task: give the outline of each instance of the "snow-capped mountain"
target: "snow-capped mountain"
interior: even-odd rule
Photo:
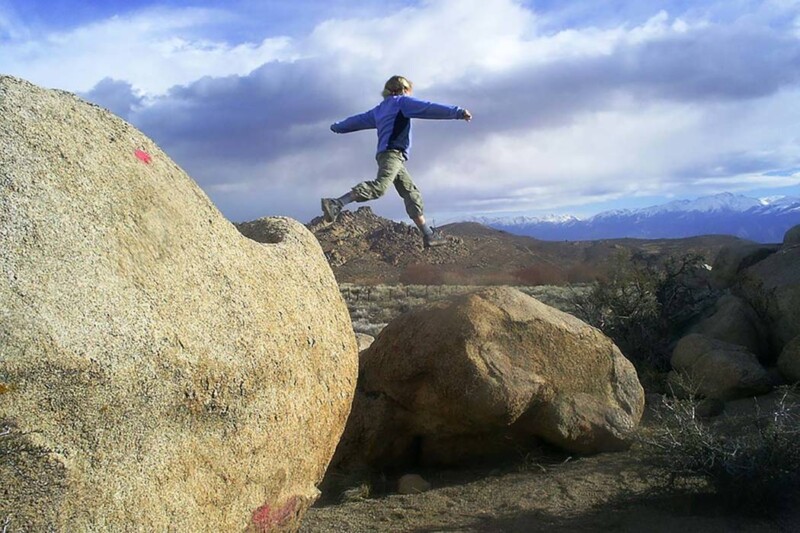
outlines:
[[[562,224],[580,220],[576,217],[571,215],[553,215],[555,214],[542,217],[517,216],[515,217],[501,218],[481,216],[475,216],[464,218],[460,218],[455,220],[461,222],[476,222],[484,225],[491,226],[495,224],[516,225],[520,225],[540,223],[545,223]]]
[[[500,218],[474,218],[470,220],[512,233],[546,240],[587,240],[630,237],[635,238],[677,238],[708,234],[726,234],[760,242],[780,242],[788,229],[800,223],[800,197],[778,197],[757,199],[729,193],[723,193],[692,200],[679,200],[660,205],[639,209],[627,209],[602,212],[588,219],[581,219],[571,216],[562,216],[539,218],[528,217]]]

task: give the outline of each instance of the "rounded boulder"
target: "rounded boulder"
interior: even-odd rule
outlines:
[[[684,393],[715,399],[728,400],[768,393],[773,387],[773,381],[766,369],[760,364],[757,356],[741,345],[728,343],[697,333],[692,333],[682,338],[675,346],[671,360],[675,372],[670,375],[670,383]]]
[[[798,335],[785,346],[778,359],[778,368],[781,374],[789,383],[794,384],[800,382],[800,335]]]
[[[800,245],[800,225],[796,225],[791,228],[785,233],[783,241],[783,246],[795,246]]]
[[[316,485],[324,474],[348,417],[357,373],[357,350],[348,313],[318,242],[300,223],[284,218],[272,219],[270,243],[262,245],[244,237],[223,217],[197,185],[146,136],[112,114],[65,92],[45,90],[12,77],[0,77],[0,350],[0,472],[3,482],[0,512],[12,530],[107,531],[276,531],[297,529],[306,509],[318,496]]]
[[[774,351],[778,354],[788,342],[800,333],[800,246],[784,246],[781,250],[741,272],[737,283],[736,292],[744,298],[764,319],[769,328],[770,336]]]
[[[376,437],[386,444],[360,442],[361,450],[369,450],[372,456],[365,459],[373,464],[390,460],[409,450],[397,449],[402,443],[414,448],[417,462],[432,464],[464,461],[493,454],[512,441],[529,443],[539,438],[573,452],[593,453],[623,449],[641,417],[645,395],[632,365],[605,334],[574,317],[546,305],[515,289],[503,287],[487,289],[426,305],[392,320],[362,355],[362,374],[359,379],[359,392],[372,398],[385,398],[382,418],[392,419]]]

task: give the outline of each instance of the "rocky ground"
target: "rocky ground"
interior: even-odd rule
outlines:
[[[668,489],[669,471],[656,461],[646,447],[636,445],[629,451],[581,458],[560,456],[543,459],[521,458],[515,462],[498,467],[442,471],[417,471],[434,486],[430,491],[411,495],[389,494],[358,498],[350,492],[350,500],[342,503],[325,503],[325,498],[308,512],[301,529],[303,533],[326,532],[554,532],[594,531],[701,532],[797,532],[800,515],[797,511],[761,516],[733,512],[701,479]],[[728,403],[719,423],[741,425],[743,418],[753,413],[756,405],[751,399]],[[643,426],[643,435],[653,430],[657,421],[651,406]],[[390,476],[384,481],[389,489],[394,485],[396,478]]]
[[[321,216],[314,219],[306,226],[317,238],[339,282],[372,285],[384,283],[471,285],[524,284],[532,285],[573,283],[593,280],[597,274],[614,267],[621,253],[653,258],[696,253],[712,261],[722,246],[745,242],[735,237],[717,235],[678,239],[641,240],[637,239],[613,239],[581,242],[545,241],[514,235],[473,223],[450,224],[439,228],[447,241],[447,246],[424,250],[419,233],[413,225],[392,221],[374,214],[368,205],[344,210],[335,224],[325,223]],[[269,242],[270,237],[261,231],[262,219],[236,224],[244,235],[261,242]]]

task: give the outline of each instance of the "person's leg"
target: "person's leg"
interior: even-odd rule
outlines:
[[[407,213],[422,234],[425,247],[429,247],[438,246],[446,243],[445,239],[435,233],[431,227],[427,225],[423,212],[424,206],[421,193],[414,183],[410,175],[403,164],[402,168],[398,173],[394,183],[396,189],[404,201]]]
[[[395,178],[398,172],[402,167],[402,154],[388,151],[375,155],[378,163],[378,172],[375,180],[361,182],[339,198],[323,198],[321,202],[326,221],[331,222],[337,218],[343,206],[352,202],[364,202],[382,197]]]
[[[377,154],[376,158],[378,165],[378,170],[375,180],[361,182],[352,188],[351,192],[352,196],[356,202],[364,202],[379,198],[385,194],[389,187],[394,181],[399,172],[403,169],[403,157],[401,153],[394,151],[385,151]]]

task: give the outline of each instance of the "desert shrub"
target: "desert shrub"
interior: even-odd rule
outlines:
[[[587,263],[579,263],[568,268],[566,272],[566,279],[567,283],[574,284],[586,283],[591,282],[599,278],[601,274],[600,270],[596,267]]]
[[[521,269],[517,270],[514,274],[519,283],[530,285],[562,285],[566,280],[566,276],[560,269],[555,266],[544,263],[537,263]]]
[[[440,268],[430,264],[420,263],[422,264],[412,264],[405,268],[401,274],[399,279],[401,283],[405,284],[428,285],[438,285],[444,283],[443,273]]]
[[[354,331],[375,336],[393,319],[400,314],[427,303],[456,295],[479,290],[483,286],[459,285],[385,285],[363,286],[349,284],[340,284],[340,291],[347,305],[353,325]],[[588,291],[588,285],[567,287],[557,286],[519,286],[518,289],[538,299],[544,303],[567,312],[574,313],[572,299],[575,294],[581,294]]]
[[[449,269],[443,273],[443,284],[459,287],[462,286],[469,286],[474,288],[477,286],[490,286],[513,285],[519,282],[510,273],[502,272],[487,272],[475,271],[468,269]]]
[[[641,372],[664,371],[669,368],[669,346],[673,338],[684,329],[689,322],[715,301],[715,294],[704,281],[706,271],[701,256],[691,255],[659,261],[643,256],[632,255],[628,252],[622,252],[615,259],[606,275],[597,280],[590,290],[576,294],[573,300],[576,316],[601,330],[612,339]]]
[[[664,396],[661,408],[657,410],[658,423],[652,434],[643,440],[644,444],[654,452],[659,464],[672,472],[672,482],[700,477],[708,483],[721,503],[730,509],[761,515],[769,515],[794,505],[800,500],[800,419],[797,408],[797,395],[792,391],[786,389],[775,407],[766,413],[758,411],[755,416],[712,423],[697,416],[697,401]]]
[[[376,337],[388,323],[374,322],[368,319],[358,319],[352,321],[353,329],[354,332]]]

